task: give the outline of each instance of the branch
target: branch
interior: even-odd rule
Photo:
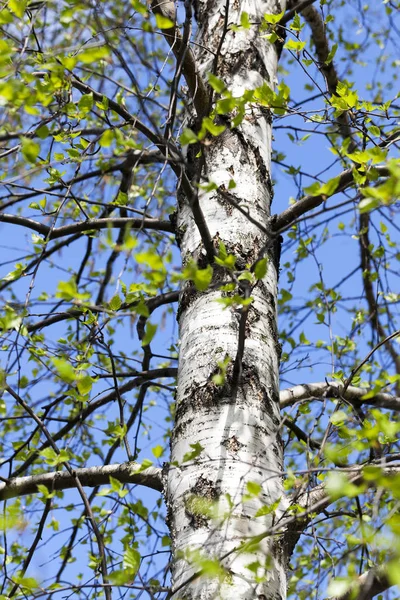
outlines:
[[[129,168],[132,169],[140,164],[163,163],[176,161],[175,159],[165,157],[160,151],[149,151],[141,150],[139,151],[130,151],[127,157],[123,162],[106,166],[90,171],[67,180],[47,187],[42,189],[37,189],[30,187],[33,191],[23,194],[17,196],[13,194],[13,199],[0,205],[0,210],[4,210],[9,207],[22,200],[26,200],[39,195],[49,193],[69,187],[72,184],[77,184],[95,177],[101,177],[114,172],[118,172],[125,173]],[[1,182],[4,184],[14,185],[15,178]],[[22,188],[27,186],[18,186]]]
[[[65,426],[60,429],[52,435],[53,442],[60,440],[78,423],[82,423],[85,419],[98,409],[116,399],[117,395],[116,390],[113,389],[84,407],[79,413],[74,414]],[[143,372],[138,376],[123,384],[119,388],[119,394],[122,395],[145,383],[157,378],[166,377],[176,377],[176,368],[160,368]],[[31,455],[16,469],[13,474],[14,478],[24,472],[38,457],[42,451],[50,445],[49,441],[45,441],[40,447],[33,451]]]
[[[169,0],[152,0],[151,5],[152,13],[160,15],[175,23],[172,27],[161,29],[165,39],[171,48],[177,61],[182,61],[182,72],[184,76],[199,120],[201,120],[207,113],[209,105],[209,95],[205,84],[198,71],[194,55],[190,47],[185,47],[185,42],[176,23],[176,13],[174,1]]]
[[[300,2],[290,10],[289,10],[284,14],[283,18],[279,21],[279,25],[284,25],[290,21],[294,16],[315,2],[317,1],[315,0],[302,0],[304,1]]]
[[[150,467],[141,471],[141,463],[132,462],[127,463],[75,469],[74,471],[79,480],[84,487],[93,487],[109,484],[110,475],[122,483],[127,483],[141,485],[157,491],[162,491],[162,487],[161,469],[156,467]],[[76,488],[76,478],[71,475],[68,471],[58,471],[54,472],[49,472],[38,475],[12,478],[7,483],[0,483],[0,501],[7,499],[38,493],[38,485],[43,485],[47,487],[50,492],[67,489]]]
[[[84,316],[84,309],[88,309],[93,313],[105,313],[114,315],[119,312],[136,306],[142,300],[136,300],[127,304],[125,301],[117,311],[112,311],[102,306],[90,305],[84,305],[80,308],[72,308],[64,312],[54,314],[42,320],[27,326],[28,332],[32,333],[50,325],[69,319]],[[149,315],[160,306],[179,301],[179,291],[172,291],[170,292],[166,292],[155,297],[151,297],[144,301],[149,311]]]
[[[313,2],[299,2],[293,9],[296,13],[301,13],[311,30],[312,38],[315,46],[315,50],[318,60],[318,66],[322,73],[325,79],[327,89],[331,95],[337,95],[337,88],[339,80],[335,66],[332,60],[327,64],[326,62],[330,52],[329,42],[326,33],[326,25],[319,10],[312,6]],[[350,142],[349,151],[354,151],[356,148],[356,144],[352,138],[352,132],[348,112],[344,112],[337,116],[336,120],[338,124],[340,134],[344,139],[349,138]]]
[[[132,125],[135,129],[141,133],[157,147],[163,155],[165,159],[171,161],[171,166],[176,175],[181,178],[181,184],[188,198],[191,198],[193,194],[193,189],[186,174],[179,163],[182,162],[180,153],[176,146],[168,141],[164,140],[160,135],[154,132],[120,104],[107,96],[95,90],[90,86],[79,79],[76,75],[72,74],[71,85],[85,95],[92,94],[94,99],[99,102],[106,100],[109,109],[120,116],[126,123]],[[44,77],[50,75],[45,71],[41,72],[40,71],[32,73],[38,77]]]
[[[122,106],[110,98],[96,91],[91,87],[80,80],[77,76],[73,75],[71,82],[72,86],[84,94],[92,94],[94,99],[100,102],[106,99],[108,104],[108,108],[123,118],[127,124],[128,123],[148,138],[151,142],[155,144],[167,161],[170,161],[171,167],[178,178],[180,187],[181,187],[191,207],[196,225],[197,226],[209,259],[210,263],[213,263],[215,252],[211,236],[205,219],[198,201],[198,193],[193,187],[182,165],[182,157],[177,147],[168,140],[164,139],[146,126]],[[35,75],[39,77],[44,77],[49,74],[45,72],[36,72]],[[168,17],[168,13],[162,16]]]
[[[275,215],[271,218],[271,227],[275,233],[280,233],[287,229],[301,216],[317,207],[327,200],[328,196],[324,194],[322,194],[315,196],[305,196],[297,202],[286,209],[282,213]],[[338,185],[332,196],[343,191],[354,184],[353,169],[347,169],[340,174]],[[377,170],[379,177],[387,176],[390,174],[386,166],[377,166],[373,168]]]
[[[174,233],[175,229],[173,224],[169,221],[149,218],[139,218],[123,217],[96,219],[89,219],[85,221],[62,226],[54,229],[42,223],[25,217],[4,213],[0,213],[0,222],[5,222],[25,227],[43,235],[47,241],[60,238],[68,235],[102,229],[130,227],[133,229],[148,229]]]
[[[300,493],[293,497],[291,505],[300,507],[305,510],[294,516],[284,519],[276,527],[283,531],[283,544],[289,560],[301,535],[310,523],[314,517],[327,509],[329,505],[338,500],[340,498],[332,498],[326,490],[325,484],[321,484],[312,489]],[[400,470],[400,465],[387,466],[387,461],[388,457],[384,457],[381,461],[375,461],[366,465],[357,465],[354,467],[340,468],[336,468],[335,471],[347,475],[349,483],[358,486],[364,484],[370,488],[377,486],[375,481],[368,477],[365,481],[363,475],[363,470],[365,466],[371,466],[380,467],[382,474],[386,477],[398,477]]]
[[[345,391],[343,396],[344,385],[336,381],[318,382],[314,383],[297,385],[280,392],[280,408],[283,409],[301,401],[316,399],[335,398],[342,398],[353,404],[365,404],[387,409],[398,411],[400,412],[400,398],[387,393],[380,393],[376,394],[372,397],[364,399],[363,396],[369,391],[363,388],[349,386]]]
[[[370,600],[375,596],[382,593],[394,585],[389,579],[386,568],[381,566],[372,569],[359,576],[347,592],[334,598],[330,598],[329,600]]]
[[[96,522],[91,506],[78,476],[76,472],[66,460],[61,461],[74,483],[74,486],[77,490],[84,504],[86,516],[90,524],[96,539],[100,562],[100,569],[102,576],[102,580],[104,584],[108,584],[108,570],[103,536]],[[32,409],[9,385],[5,384],[4,388],[33,420],[47,439],[47,442],[57,456],[60,456],[60,451],[54,440],[43,421]],[[106,600],[112,600],[111,591],[106,589],[105,594]]]
[[[372,281],[373,267],[371,258],[369,233],[370,223],[370,217],[369,213],[360,214],[360,235],[359,240],[360,246],[361,262],[362,282],[368,307],[371,327],[373,332],[375,331],[380,339],[384,338],[384,344],[386,350],[392,359],[395,367],[396,373],[400,375],[400,357],[395,348],[386,334],[385,329],[381,322],[379,315],[379,309]],[[400,394],[400,383],[396,383],[396,393]]]
[[[101,93],[98,92],[82,81],[74,74],[71,80],[71,85],[85,95],[92,94],[94,99],[98,102],[102,102],[106,97],[108,105],[108,108],[120,116],[125,122],[130,124],[137,130],[144,135],[157,146],[159,146],[161,141],[160,136],[155,133],[126,109],[122,105]]]

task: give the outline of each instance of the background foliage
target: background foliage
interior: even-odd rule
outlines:
[[[194,268],[182,272],[175,236],[176,184],[188,145],[194,141],[187,88],[176,78],[175,59],[161,32],[170,25],[138,0],[33,2],[10,0],[1,3],[0,75],[1,241],[0,273],[2,386],[0,447],[2,480],[62,469],[138,461],[145,467],[168,460],[168,435],[173,422],[173,395],[178,353],[176,311],[180,279],[189,278],[206,287],[207,275]],[[398,266],[400,261],[398,211],[400,168],[397,156],[399,102],[397,98],[399,57],[398,3],[329,0],[316,3],[317,25],[300,14],[265,19],[264,34],[282,48],[279,86],[274,93],[266,87],[251,98],[274,114],[273,176],[275,192],[274,211],[283,237],[279,301],[279,323],[282,346],[281,389],[300,383],[329,380],[364,387],[371,397],[382,391],[400,395]],[[169,543],[161,495],[112,479],[107,487],[96,487],[84,497],[75,490],[54,492],[43,486],[35,494],[3,501],[1,520],[2,598],[21,597],[101,596],[98,564],[106,560],[116,596],[165,598],[168,581]],[[395,412],[321,398],[288,406],[281,426],[285,444],[287,493],[313,487],[329,478],[331,495],[339,500],[310,523],[293,558],[291,576],[292,598],[323,598],[329,578],[357,574],[398,557],[400,479],[371,471],[374,487],[352,485],[336,468],[385,458],[396,465],[399,426]],[[210,79],[221,113],[239,114],[249,97],[231,99],[218,78]],[[286,225],[281,211],[307,197],[310,209]],[[219,135],[217,120],[203,122],[204,134]],[[338,579],[329,589],[332,595],[346,590],[347,580]],[[237,28],[249,26],[244,10]],[[184,21],[183,6],[178,6],[178,21]],[[322,42],[316,25],[322,26]]]

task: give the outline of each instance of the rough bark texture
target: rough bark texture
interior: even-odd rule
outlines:
[[[200,191],[200,205],[216,248],[221,240],[237,258],[236,267],[239,271],[255,260],[263,247],[267,246],[270,257],[267,274],[251,292],[254,299],[247,316],[241,377],[236,390],[233,384],[233,367],[238,350],[240,309],[225,309],[216,300],[223,295],[215,286],[204,292],[198,292],[188,283],[182,290],[179,318],[181,344],[177,392],[176,421],[171,444],[171,467],[168,474],[167,499],[174,556],[172,589],[174,599],[213,599],[220,598],[280,600],[286,597],[285,558],[278,538],[265,537],[246,552],[237,552],[242,543],[263,535],[284,510],[283,501],[273,513],[258,517],[254,516],[260,508],[277,503],[283,497],[278,382],[279,347],[276,323],[277,260],[272,251],[272,243],[255,223],[260,223],[266,231],[272,197],[270,174],[271,120],[270,112],[255,105],[249,107],[241,126],[232,129],[226,119],[227,130],[218,137],[210,137],[201,149],[202,158],[195,157],[201,148],[190,148],[188,159],[194,181],[210,179],[220,188],[211,192]],[[251,28],[226,32],[215,74],[222,78],[235,97],[266,82],[273,88],[276,82],[277,54],[275,47],[260,37],[259,28],[263,13],[277,13],[284,9],[284,2],[251,0],[239,6],[236,1],[206,0],[197,5],[198,30],[195,50],[202,73],[215,69],[215,57],[223,31],[226,6],[229,11],[228,23],[240,24],[240,11],[248,12]],[[178,222],[183,263],[192,257],[204,266],[206,258],[187,198],[181,197]],[[213,578],[205,574],[199,556],[217,559],[225,569],[225,575]],[[232,178],[237,186],[232,190],[234,202],[249,210],[253,222],[231,205],[222,193]],[[216,386],[211,378],[227,355],[231,360],[224,386]],[[261,493],[248,498],[248,482],[260,484]],[[213,284],[217,284],[225,274],[215,267]],[[195,443],[202,452],[191,460],[187,460]]]

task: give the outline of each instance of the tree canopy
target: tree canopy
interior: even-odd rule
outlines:
[[[180,465],[169,463],[169,446],[176,416],[175,393],[180,345],[177,323],[193,297],[216,289],[221,310],[237,316],[237,358],[218,351],[210,381],[216,390],[229,384],[234,393],[246,377],[241,349],[256,318],[251,311],[255,287],[280,260],[277,306],[280,363],[279,430],[284,450],[283,485],[286,503],[283,515],[277,504],[265,504],[255,516],[270,519],[265,536],[284,536],[290,559],[288,597],[302,599],[396,597],[395,585],[400,585],[400,468],[398,412],[400,408],[399,244],[400,144],[398,83],[400,31],[398,0],[362,3],[357,0],[288,0],[255,21],[250,3],[224,2],[224,10],[205,26],[205,2],[163,3],[134,0],[8,0],[0,3],[0,331],[1,335],[0,380],[0,562],[2,566],[0,598],[170,598],[170,521],[162,496],[169,468],[181,468],[207,458],[207,450],[194,438]],[[262,225],[236,190],[245,184],[240,172],[222,171],[213,179],[200,164],[217,138],[255,124],[258,114],[273,126],[271,175],[260,157],[257,163],[273,201],[270,215]],[[239,215],[270,240],[246,258],[217,231],[211,233],[201,202],[215,192],[228,217]],[[254,84],[242,41],[256,29],[258,54],[275,51],[280,58],[276,82],[262,71],[263,85]],[[249,69],[246,89],[233,89],[224,51],[226,39],[237,40],[237,69]],[[187,510],[194,520],[210,519],[222,527],[211,492],[206,502],[199,492]],[[192,553],[197,576],[224,578],[223,565]],[[202,250],[178,250],[192,226]],[[261,496],[259,483],[248,481],[243,504]],[[220,32],[217,49],[201,40],[201,30]],[[248,559],[248,576],[257,582],[259,564]],[[188,228],[178,218],[188,210]]]

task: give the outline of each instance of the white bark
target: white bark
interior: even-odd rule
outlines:
[[[242,373],[236,397],[232,389],[232,368],[228,369],[225,385],[218,387],[212,381],[218,362],[229,356],[233,365],[237,353],[240,312],[235,309],[224,309],[216,300],[223,294],[214,288],[201,294],[188,284],[182,291],[180,314],[180,359],[178,376],[176,421],[171,444],[171,467],[168,474],[167,501],[174,555],[172,590],[174,599],[210,599],[222,598],[280,600],[286,598],[285,557],[278,539],[265,537],[248,552],[238,552],[239,545],[264,533],[284,508],[283,499],[274,514],[256,517],[257,510],[279,501],[283,496],[282,480],[282,448],[279,436],[278,356],[279,352],[276,325],[277,262],[271,249],[267,275],[252,291],[253,301],[247,319]],[[271,137],[270,114],[255,106],[249,108],[243,123],[236,129],[229,128],[218,138],[210,138],[202,148],[204,163],[200,174],[226,189],[231,178],[235,180],[234,200],[247,208],[254,219],[266,228],[271,202],[270,165]],[[281,12],[285,4],[269,0],[247,0],[240,7],[250,15],[251,30],[228,31],[222,48],[218,73],[235,95],[276,80],[277,57],[275,48],[260,37],[258,30],[263,13]],[[240,270],[257,258],[259,252],[269,241],[259,228],[225,201],[219,190],[208,193],[200,192],[200,205],[217,249],[220,239],[237,258],[236,266]],[[203,48],[217,49],[224,20],[225,1],[211,0],[200,4],[197,56],[203,73],[211,68],[213,55]],[[204,257],[200,236],[195,226],[188,201],[182,199],[178,224],[182,230],[181,250],[183,259]],[[198,554],[219,560],[226,570],[226,577],[212,578],[198,559]],[[260,485],[261,493],[246,500],[249,481]],[[231,3],[229,23],[240,23],[240,14],[235,4]],[[184,462],[184,456],[192,451],[195,442],[203,448],[198,457]],[[257,576],[247,566],[258,563]],[[220,282],[221,271],[216,269],[214,283]],[[193,169],[197,162],[193,157]]]
[[[298,402],[310,401],[314,399],[341,398],[344,385],[336,381],[319,382],[297,385],[280,392],[280,403],[281,409],[289,407]],[[363,399],[368,390],[350,385],[342,397],[347,400],[352,403],[370,405],[376,407],[400,411],[400,398],[387,393],[378,393],[371,397]]]
[[[161,469],[155,467],[151,467],[141,470],[141,463],[130,463],[107,465],[97,467],[79,468],[74,471],[83,487],[94,487],[108,484],[110,480],[110,476],[116,479],[122,483],[127,483],[141,485],[158,491],[162,491],[162,486]],[[20,477],[16,477],[0,483],[0,501],[39,492],[38,485],[46,486],[50,493],[53,491],[69,489],[76,487],[76,479],[67,471],[54,471],[32,476]]]

